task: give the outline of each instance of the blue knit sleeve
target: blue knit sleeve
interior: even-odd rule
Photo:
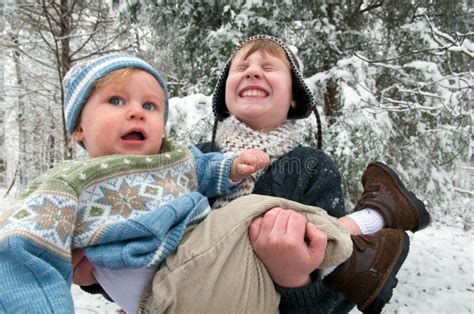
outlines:
[[[70,291],[72,269],[70,260],[64,259],[57,256],[53,253],[38,246],[19,236],[14,236],[6,240],[2,240],[0,251],[0,308],[7,313],[27,313],[33,310],[39,313],[73,313],[74,309],[72,297]]]
[[[74,310],[72,297],[70,291],[72,268],[70,258],[70,250],[74,224],[74,214],[77,207],[77,200],[67,193],[59,194],[40,192],[21,201],[11,210],[0,210],[0,309],[8,313],[27,313],[33,310],[42,313],[72,313]],[[64,184],[58,181],[58,185]]]
[[[97,266],[115,269],[124,268],[138,268],[158,266],[179,244],[186,229],[189,225],[196,224],[202,221],[210,211],[210,207],[206,197],[197,192],[191,192],[177,198],[166,204],[148,212],[120,223],[114,224],[103,230],[92,245],[84,248],[84,252],[91,262]]]
[[[233,160],[237,157],[234,153],[228,153],[224,154],[220,153],[202,153],[195,145],[189,145],[188,147],[191,151],[195,159],[196,169],[198,184],[198,191],[209,198],[227,193],[229,189],[229,176]]]

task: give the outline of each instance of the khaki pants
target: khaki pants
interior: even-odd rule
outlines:
[[[264,266],[254,253],[248,235],[248,227],[252,220],[272,208],[277,207],[292,209],[301,213],[328,236],[328,243],[324,259],[320,268],[338,265],[347,259],[352,254],[352,243],[348,231],[334,218],[328,216],[324,210],[279,198],[257,195],[249,195],[238,199],[219,209],[212,212],[202,223],[187,231],[176,252],[170,254],[155,275],[153,281],[145,290],[142,296],[138,312],[144,313],[278,313],[279,295],[275,290],[274,285]]]

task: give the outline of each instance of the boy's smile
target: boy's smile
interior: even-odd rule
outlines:
[[[83,109],[80,119],[79,128],[74,134],[76,141],[82,141],[87,150],[90,157],[96,157],[117,154],[137,154],[146,155],[155,154],[160,151],[164,129],[164,92],[156,79],[146,71],[138,70],[126,79],[113,78],[104,85],[95,89],[91,94]]]
[[[265,90],[257,86],[247,86],[240,91],[239,94],[240,97],[266,97],[270,94]]]
[[[239,52],[234,58],[231,64],[226,84],[225,100],[229,112],[241,121],[245,123],[254,130],[269,131],[283,124],[287,119],[288,110],[293,103],[292,96],[292,80],[290,71],[288,61],[279,57],[266,53],[257,50],[244,60]]]

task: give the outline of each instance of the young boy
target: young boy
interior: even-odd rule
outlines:
[[[292,312],[320,312],[349,311],[337,306],[338,302],[348,304],[347,299],[358,305],[360,311],[379,311],[391,296],[391,291],[396,284],[395,276],[407,253],[408,241],[403,239],[401,229],[415,232],[426,227],[431,219],[423,203],[411,192],[406,189],[394,171],[382,163],[370,163],[362,178],[364,190],[352,214],[346,217],[339,173],[335,164],[322,150],[304,146],[298,141],[301,137],[300,131],[292,120],[306,118],[314,112],[318,123],[317,142],[321,149],[321,130],[315,99],[301,72],[301,64],[291,49],[279,39],[265,35],[258,35],[247,39],[236,47],[222,71],[213,94],[212,103],[215,119],[212,142],[201,145],[202,151],[210,151],[213,147],[222,152],[238,152],[242,149],[253,147],[261,149],[269,153],[272,163],[268,168],[260,171],[245,179],[228,194],[218,198],[213,204],[213,208],[221,206],[236,198],[253,193],[280,197],[323,208],[332,216],[337,217],[352,232],[355,249],[350,259],[341,265],[324,280],[320,280],[319,271],[307,272],[316,269],[317,264],[302,264],[298,257],[311,251],[303,245],[304,226],[292,229],[297,231],[293,233],[284,228],[280,238],[274,230],[279,224],[290,225],[290,220],[280,219],[282,215],[259,218],[251,224],[249,233],[255,253],[259,256],[271,275],[282,298],[280,309]],[[252,236],[256,234],[271,234],[272,237]],[[334,287],[346,297],[334,292]],[[328,274],[331,269],[324,269],[323,273]],[[278,249],[287,246],[285,251]]]
[[[13,209],[0,213],[0,312],[16,313],[34,310],[41,312],[73,312],[73,304],[69,289],[73,272],[71,261],[71,249],[83,248],[89,259],[96,266],[94,276],[105,286],[117,276],[130,276],[130,286],[120,287],[128,293],[122,304],[131,312],[136,311],[141,292],[165,257],[176,248],[182,237],[186,227],[198,223],[211,211],[206,196],[215,196],[229,191],[229,182],[236,182],[269,163],[266,154],[257,150],[247,150],[240,155],[215,153],[203,154],[195,147],[181,147],[165,140],[164,129],[168,113],[168,97],[165,83],[158,72],[142,60],[126,54],[111,54],[77,65],[68,72],[63,82],[66,93],[64,105],[65,119],[68,133],[87,150],[90,160],[65,162],[33,181]]]

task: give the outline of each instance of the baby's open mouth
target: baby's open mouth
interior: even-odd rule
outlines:
[[[128,133],[122,136],[121,138],[124,140],[133,140],[135,141],[140,140],[144,140],[145,138],[145,136],[140,132],[135,131]]]

